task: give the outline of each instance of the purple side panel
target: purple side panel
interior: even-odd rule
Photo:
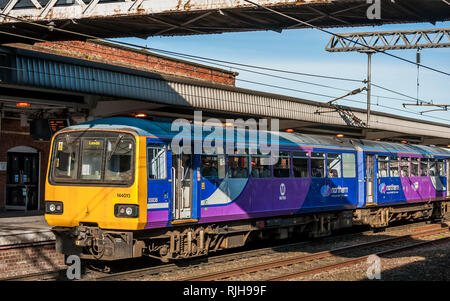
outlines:
[[[306,199],[311,181],[311,179],[275,179],[254,179],[250,180],[241,195],[232,203],[224,206],[205,206],[201,208],[201,215],[200,222],[203,223],[242,219],[291,214],[299,210]]]
[[[147,225],[146,223],[145,229],[166,227],[168,222],[169,212],[169,210],[150,210],[148,211],[147,212]]]
[[[432,181],[430,177],[402,177],[401,180],[403,191],[406,199],[408,203],[422,202],[434,198],[439,197],[443,197],[447,194],[443,191],[437,190]]]

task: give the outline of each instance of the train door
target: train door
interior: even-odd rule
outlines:
[[[172,162],[173,200],[172,209],[173,207],[173,220],[193,219],[193,176],[194,172],[193,163],[193,155],[189,154],[178,154],[172,153]]]
[[[6,195],[5,208],[15,210],[39,210],[39,153],[8,152]]]
[[[375,178],[375,155],[371,154],[367,154],[366,157],[366,189],[367,193],[366,194],[367,204],[375,204],[375,195],[374,191],[376,186],[375,183],[376,179]]]

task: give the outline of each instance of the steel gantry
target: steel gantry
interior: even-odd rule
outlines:
[[[366,51],[369,50],[384,51],[388,50],[409,49],[438,48],[450,47],[450,28],[446,28],[442,29],[428,29],[418,30],[396,31],[371,32],[361,33],[346,33],[332,36],[325,49],[330,52]]]
[[[287,18],[265,8],[271,8],[277,12],[291,16],[319,27],[328,28],[332,27],[371,26],[386,24],[425,22],[434,24],[439,21],[450,21],[450,0],[380,0],[380,18],[370,19],[367,14],[372,5],[368,0],[252,0],[251,3],[245,0],[0,0],[0,42],[9,43],[20,41],[27,41],[24,36],[54,40],[80,39],[80,36],[68,36],[68,31],[105,38],[137,36],[141,37],[204,34],[266,30],[280,32],[286,29],[310,28],[302,22]],[[41,25],[53,25],[52,29],[36,26],[35,22]],[[53,28],[67,30],[64,34]]]
[[[417,49],[417,104],[405,104],[402,106],[413,105],[422,106],[422,105],[438,107],[440,109],[430,111],[445,110],[447,110],[448,105],[444,105],[428,103],[418,100],[419,88],[419,84],[420,50],[426,48],[441,48],[450,47],[450,28],[444,28],[442,29],[425,29],[419,30],[391,31],[356,33],[343,33],[333,35],[324,49],[329,52],[345,52],[356,51],[368,54],[367,88],[367,126],[370,119],[371,83],[371,58],[372,54],[389,50]]]

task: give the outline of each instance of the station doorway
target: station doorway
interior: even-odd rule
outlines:
[[[25,211],[32,210],[39,210],[40,204],[39,200],[40,192],[40,158],[39,153],[36,149],[26,146],[18,146],[7,151],[7,175],[5,195],[5,210],[21,210]]]

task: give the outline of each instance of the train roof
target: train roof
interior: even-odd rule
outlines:
[[[321,148],[327,148],[347,150],[354,150],[361,149],[365,151],[372,151],[382,153],[399,153],[410,154],[433,155],[450,156],[450,149],[431,146],[405,144],[349,138],[339,138],[331,136],[310,135],[308,134],[279,132],[270,132],[275,137],[279,137],[279,146],[297,146]],[[179,133],[178,128],[172,132],[172,123],[166,122],[151,121],[146,119],[125,117],[113,117],[109,118],[99,119],[68,127],[61,131],[76,130],[127,130],[135,132],[138,136],[157,137],[171,139]],[[211,132],[202,132],[204,140]],[[246,135],[246,143],[250,139],[251,135]],[[245,132],[255,132],[247,130]],[[254,143],[258,141],[249,141]]]

